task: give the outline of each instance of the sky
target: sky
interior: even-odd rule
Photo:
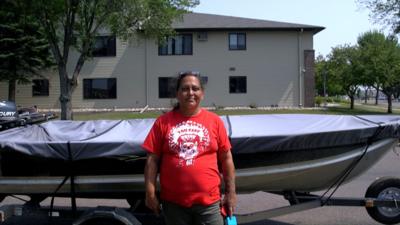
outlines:
[[[314,36],[314,48],[316,56],[321,54],[325,56],[331,52],[332,47],[347,44],[353,45],[357,43],[357,39],[361,34],[371,30],[378,30],[383,31],[388,30],[381,24],[376,24],[370,19],[369,15],[370,11],[356,3],[356,0],[200,0],[200,4],[191,10],[195,12],[233,16],[258,19],[321,26],[326,28]]]

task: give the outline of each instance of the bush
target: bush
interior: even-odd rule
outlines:
[[[328,97],[327,102],[334,103],[347,103],[350,101],[344,97],[346,96],[342,96],[338,95],[336,96]]]
[[[251,103],[250,105],[249,103],[249,107],[253,109],[257,108],[257,105],[255,103]]]
[[[323,102],[324,98],[323,97],[318,95],[318,96],[315,97],[314,102],[315,100],[315,105],[318,107],[320,107]]]

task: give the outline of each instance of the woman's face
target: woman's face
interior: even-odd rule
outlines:
[[[177,92],[177,99],[180,105],[183,109],[196,109],[200,106],[200,102],[203,100],[204,94],[204,93],[199,80],[196,76],[190,75],[186,75],[181,81],[180,86]]]

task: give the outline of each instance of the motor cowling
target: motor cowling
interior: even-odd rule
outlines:
[[[15,102],[9,101],[0,101],[0,121],[7,121],[18,120],[19,117],[18,114],[17,108]]]

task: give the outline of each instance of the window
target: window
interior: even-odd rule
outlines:
[[[175,98],[176,96],[176,86],[177,78],[173,77],[159,77],[159,98]],[[203,85],[206,85],[208,81],[208,77],[206,76],[200,76],[201,81]]]
[[[229,78],[229,92],[232,93],[247,93],[247,77],[245,76],[232,76],[230,77]]]
[[[49,96],[49,80],[47,79],[36,79],[31,82],[33,82],[32,89],[32,96]]]
[[[176,87],[175,89],[176,83],[176,78],[170,77],[159,77],[159,98],[174,98],[176,94]]]
[[[114,36],[97,36],[95,39],[94,45],[92,51],[92,55],[95,57],[114,56],[116,56],[116,37]]]
[[[84,79],[83,81],[84,95],[84,99],[115,99],[116,97],[117,84],[116,83],[116,78],[100,78],[96,79]]]
[[[174,37],[171,37],[167,38],[166,43],[163,45],[159,44],[159,55],[192,55],[192,34],[181,34],[183,35],[178,35]]]
[[[246,50],[246,34],[244,33],[230,33],[229,36],[229,50]]]

